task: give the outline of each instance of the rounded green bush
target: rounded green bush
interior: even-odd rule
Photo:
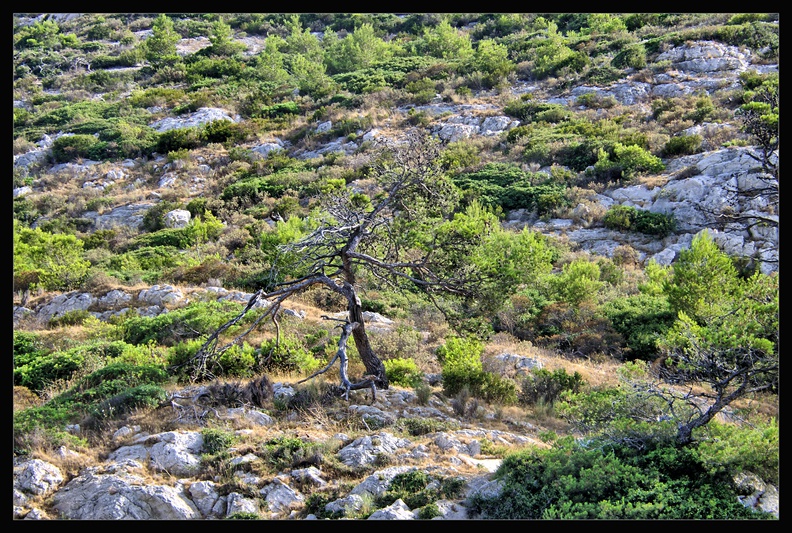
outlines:
[[[420,384],[423,378],[423,373],[417,366],[414,360],[409,358],[397,358],[383,361],[389,383],[405,387],[415,387]]]

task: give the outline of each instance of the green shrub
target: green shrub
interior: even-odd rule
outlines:
[[[63,136],[56,138],[52,145],[52,154],[56,162],[61,163],[70,162],[79,158],[90,159],[101,159],[101,149],[106,145],[93,135],[75,134],[76,135]]]
[[[220,376],[251,377],[255,374],[255,368],[257,364],[256,350],[246,342],[242,346],[234,345],[222,353],[218,361],[219,369],[213,371],[214,374]]]
[[[481,356],[483,352],[483,346],[481,342],[472,338],[465,339],[453,336],[447,339],[445,344],[438,347],[437,354],[442,366],[442,376],[444,392],[449,395],[454,395],[464,390],[468,390],[472,395],[490,401],[505,404],[517,403],[516,385],[510,380],[499,375],[483,371]]]
[[[287,436],[283,435],[265,441],[262,445],[260,455],[265,462],[273,468],[279,471],[285,468],[292,468],[302,463],[313,460],[313,462],[321,462],[323,453],[323,445],[319,443],[308,442],[304,441],[298,437]]]
[[[47,354],[49,350],[45,349],[40,336],[33,332],[20,331],[15,329],[13,332],[13,364],[15,368],[27,364],[31,361]]]
[[[531,98],[527,99],[520,98],[507,103],[504,108],[504,113],[523,122],[543,121],[554,123],[562,121],[571,117],[572,113],[564,105],[535,101]]]
[[[190,150],[202,146],[204,143],[201,138],[201,130],[196,127],[189,127],[185,128],[177,128],[160,133],[156,148],[157,152],[166,153],[177,151],[181,149],[186,149]]]
[[[221,429],[211,428],[205,428],[200,431],[203,439],[203,452],[212,455],[220,453],[225,451],[236,443],[238,438],[235,434]]]
[[[435,503],[430,503],[418,509],[418,519],[423,520],[430,520],[436,517],[443,516],[439,509]]]
[[[276,118],[291,115],[296,115],[300,114],[300,106],[295,102],[289,101],[287,102],[279,103],[263,107],[261,111],[260,116],[271,118]]]
[[[164,389],[156,385],[150,384],[145,384],[125,390],[119,394],[101,402],[88,409],[88,413],[99,420],[115,418],[139,409],[152,408],[156,407],[166,399],[167,395]]]
[[[410,358],[395,358],[383,361],[389,383],[405,387],[411,388],[415,387],[422,382],[423,376],[423,372],[419,370],[414,360]]]
[[[461,497],[464,490],[464,479],[455,477],[445,478],[437,478],[417,469],[400,473],[394,476],[389,483],[386,491],[375,498],[375,503],[378,508],[390,505],[399,498],[410,508],[426,508],[434,504],[437,500]],[[432,509],[427,509],[425,513],[430,514]]]
[[[26,387],[37,392],[44,390],[47,386],[58,380],[67,380],[83,368],[85,361],[85,355],[77,350],[55,352],[51,354],[41,354],[37,357],[30,357],[26,363],[15,367],[13,372],[14,384]]]
[[[196,244],[182,228],[164,228],[151,233],[139,235],[131,240],[127,245],[127,250],[131,251],[142,248],[170,247],[179,250],[184,250]]]
[[[670,138],[666,143],[663,149],[663,154],[666,156],[687,155],[696,153],[701,150],[702,139],[700,135],[694,135],[681,135]]]
[[[645,67],[647,63],[646,56],[646,51],[644,47],[641,43],[635,43],[624,47],[615,55],[611,61],[611,66],[618,68],[628,68],[641,69]]]
[[[551,372],[545,369],[539,369],[532,371],[529,375],[525,377],[522,383],[520,400],[525,403],[532,405],[541,402],[545,404],[552,404],[558,399],[562,392],[569,390],[573,392],[578,392],[585,383],[581,374],[577,372],[569,375],[564,368],[560,368]]]
[[[226,119],[209,122],[204,125],[200,132],[200,136],[201,140],[207,143],[215,143],[236,142],[244,140],[246,135],[243,128],[238,124]]]
[[[612,324],[614,329],[623,336],[627,348],[624,359],[640,359],[650,361],[655,359],[660,354],[656,343],[668,330],[673,323],[676,317],[665,297],[642,294],[613,299],[603,306],[603,311]]]
[[[702,440],[696,448],[696,452],[702,463],[707,466],[711,474],[726,472],[731,475],[748,472],[754,473],[768,483],[778,484],[780,460],[779,433],[778,421],[772,418],[766,422],[754,422],[750,424],[740,425],[719,422],[716,418],[708,424],[709,438]]]
[[[280,338],[280,343],[276,344],[275,338],[262,343],[260,350],[263,367],[269,370],[284,372],[307,373],[312,372],[320,367],[321,362],[296,339],[289,337]]]
[[[81,325],[92,318],[94,317],[88,310],[72,310],[64,312],[61,316],[51,318],[49,322],[50,327],[56,328],[59,327]]]
[[[448,422],[432,418],[405,418],[399,420],[398,425],[405,430],[412,436],[420,436],[432,433],[454,429],[452,425]]]
[[[203,335],[215,330],[235,316],[241,311],[243,305],[230,302],[195,302],[185,307],[152,317],[132,317],[127,319],[121,324],[122,340],[130,344],[146,344],[151,341],[169,346],[177,344],[183,340],[199,338]]]
[[[672,215],[668,215],[661,213],[655,213],[630,206],[622,205],[617,205],[612,207],[608,210],[603,218],[603,224],[610,229],[615,229],[621,231],[634,231],[651,235],[655,235],[661,238],[665,237],[672,233],[676,230],[676,220]]]
[[[470,510],[481,518],[510,520],[529,519],[539,520],[558,519],[721,519],[772,518],[768,513],[758,513],[746,507],[740,502],[733,482],[729,476],[709,473],[706,465],[697,458],[695,448],[654,447],[637,454],[630,447],[608,446],[587,446],[570,438],[557,442],[554,447],[547,449],[529,449],[506,456],[495,475],[503,484],[503,489],[497,497],[474,495],[470,501]]]
[[[252,512],[236,512],[223,518],[225,520],[260,520],[263,518],[259,514]]]
[[[147,210],[143,217],[142,228],[149,232],[154,232],[159,230],[165,228],[164,215],[173,210],[181,207],[181,203],[165,200],[158,202],[158,203]]]
[[[479,397],[489,402],[501,405],[511,405],[516,404],[518,400],[517,385],[510,379],[495,373],[487,372],[482,372],[479,379],[474,379],[470,381],[473,383],[479,383],[478,388],[471,391],[475,396]]]
[[[613,147],[612,155],[603,149],[599,150],[597,161],[594,166],[594,171],[607,179],[630,179],[634,176],[648,172],[661,172],[665,167],[660,159],[639,146],[635,145],[625,145],[617,141]]]
[[[34,450],[47,446],[54,450],[61,446],[72,448],[88,447],[88,443],[83,439],[69,433],[63,429],[67,425],[79,419],[80,414],[75,412],[69,406],[53,406],[46,405],[13,412],[13,440],[15,453],[29,453]]]
[[[477,171],[460,173],[452,178],[454,183],[465,192],[466,196],[471,199],[478,199],[483,205],[493,207],[499,206],[504,209],[518,209],[522,208],[536,210],[538,214],[546,214],[569,204],[565,186],[545,183],[539,184],[533,184],[537,181],[547,181],[546,176],[524,171],[514,164],[503,164],[489,163]]]

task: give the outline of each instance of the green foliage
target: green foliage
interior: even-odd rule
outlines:
[[[463,338],[451,335],[437,350],[437,355],[442,367],[442,375],[444,392],[449,395],[454,395],[464,390],[469,391],[473,396],[482,398],[486,400],[503,404],[512,404],[517,402],[517,390],[514,382],[497,374],[484,371],[481,356],[483,352],[483,346],[481,342],[473,338]]]
[[[403,418],[398,421],[398,426],[404,429],[412,436],[420,436],[432,433],[451,430],[454,429],[453,425],[448,422],[432,418]]]
[[[483,352],[483,345],[479,340],[472,338],[464,338],[456,336],[452,336],[447,338],[445,343],[437,348],[436,353],[437,357],[443,368],[451,370],[460,369],[462,370],[467,369],[473,370],[482,368],[482,363],[480,358]]]
[[[75,413],[69,406],[56,406],[45,405],[13,412],[13,432],[14,450],[18,453],[30,452],[36,449],[41,449],[45,444],[54,449],[63,446],[80,448],[88,445],[85,440],[71,434],[63,429],[66,425],[75,422]]]
[[[572,114],[564,105],[536,101],[531,97],[526,98],[521,98],[509,101],[504,108],[504,113],[518,119],[524,123],[535,122],[544,122],[557,123],[571,118]]]
[[[179,34],[175,32],[173,22],[171,18],[164,14],[160,14],[155,20],[152,28],[153,32],[144,42],[145,52],[146,59],[157,69],[176,63],[179,59],[176,49],[176,44],[181,38]]]
[[[201,138],[201,129],[197,127],[174,128],[161,133],[156,146],[156,150],[161,153],[167,153],[185,149],[189,150],[197,148],[205,143]]]
[[[586,301],[596,301],[598,295],[604,284],[600,279],[600,268],[598,264],[585,259],[578,259],[563,265],[561,273],[548,278],[551,289],[557,300],[577,306]]]
[[[133,90],[132,94],[128,97],[128,103],[133,106],[143,108],[158,106],[173,106],[178,102],[185,97],[185,92],[183,89],[164,87],[149,87],[145,89],[139,89]]]
[[[277,118],[292,115],[296,115],[300,114],[300,107],[292,101],[275,104],[263,107],[260,113],[260,116],[272,118]]]
[[[485,206],[490,207],[508,209],[521,209],[535,210],[539,215],[549,214],[569,204],[565,186],[550,184],[534,184],[535,181],[546,181],[546,177],[523,171],[513,164],[497,163],[489,163],[478,171],[461,173],[453,177],[453,181],[471,200],[475,199]]]
[[[603,307],[603,311],[617,332],[621,334],[625,341],[627,349],[624,359],[640,359],[650,361],[655,359],[659,354],[657,340],[663,336],[671,325],[676,317],[665,297],[651,294],[639,294],[622,297],[606,302]]]
[[[283,337],[278,344],[275,339],[268,340],[261,345],[260,351],[264,367],[269,370],[289,373],[291,372],[299,374],[304,373],[310,373],[317,369],[321,366],[321,362],[309,351],[305,347],[298,339],[291,337]]]
[[[733,299],[737,291],[739,280],[737,270],[727,254],[721,251],[706,229],[693,238],[690,248],[680,252],[679,257],[673,266],[673,273],[664,286],[664,291],[668,296],[669,303],[674,311],[683,311],[696,321],[704,321],[710,317],[721,315],[722,306]]]
[[[59,327],[81,325],[92,318],[93,316],[88,310],[72,310],[71,311],[67,311],[57,317],[51,318],[49,322],[50,327]]]
[[[203,214],[204,221],[199,218],[193,218],[184,228],[162,228],[151,233],[139,235],[131,240],[127,245],[127,250],[134,250],[143,248],[170,247],[177,249],[185,249],[217,239],[224,227],[222,222],[206,210]],[[148,210],[143,225],[155,226],[164,223],[159,205]]]
[[[37,273],[37,285],[46,290],[68,290],[78,288],[87,276],[90,263],[83,258],[83,242],[73,235],[53,234],[38,228],[33,229],[22,227],[15,219],[13,236],[14,250],[14,274],[26,271],[33,271]]]
[[[668,156],[687,155],[696,153],[700,151],[702,142],[701,135],[681,135],[670,138],[665,145],[663,149],[663,155]]]
[[[576,393],[586,384],[581,373],[575,372],[569,375],[564,368],[559,368],[551,372],[543,368],[534,370],[523,380],[521,387],[521,393],[520,400],[530,405],[542,402],[545,404],[552,404],[560,397],[561,393],[567,390]]]
[[[251,512],[236,512],[223,518],[225,520],[261,520],[262,517],[259,514]]]
[[[618,68],[629,68],[640,69],[645,67],[647,63],[646,56],[646,51],[644,47],[641,43],[637,43],[626,46],[615,55],[611,61],[611,65]]]
[[[423,29],[422,41],[419,46],[421,50],[430,55],[439,59],[464,61],[471,58],[474,54],[472,43],[469,35],[460,31],[452,26],[447,19],[443,19],[439,24],[429,27]]]
[[[98,265],[113,276],[123,281],[142,280],[148,283],[157,283],[162,275],[164,269],[195,264],[189,257],[178,253],[178,248],[167,246],[158,246],[150,247],[146,246],[126,252],[113,255],[104,260]]]
[[[764,422],[741,425],[724,423],[713,421],[708,425],[708,436],[698,444],[696,451],[699,459],[712,475],[723,471],[732,475],[748,472],[754,473],[769,483],[777,484],[779,480],[780,453],[779,440],[779,426],[777,420],[772,419]]]
[[[167,395],[164,389],[156,385],[149,384],[145,384],[127,389],[112,397],[107,399],[88,409],[88,413],[97,419],[111,419],[141,409],[149,409],[157,407],[160,403],[166,400]]]
[[[14,368],[14,383],[28,388],[34,391],[40,391],[57,380],[64,380],[68,379],[82,368],[85,361],[84,353],[72,350],[64,352],[56,352],[52,354],[42,354],[37,357],[26,358],[27,362]]]
[[[338,39],[335,33],[331,31],[326,31],[322,42],[325,49],[325,61],[331,74],[347,72],[369,67],[375,62],[389,59],[392,55],[394,47],[377,36],[371,24],[363,23],[355,28],[353,32],[349,33],[342,39]]]
[[[203,439],[203,452],[212,455],[220,453],[225,451],[232,446],[238,441],[238,437],[233,433],[221,429],[211,428],[205,428],[200,431]]]
[[[123,341],[132,344],[146,344],[150,341],[169,346],[173,346],[182,340],[196,338],[215,330],[235,316],[241,309],[242,305],[229,302],[195,302],[185,307],[152,317],[132,317],[125,320],[121,325]]]
[[[165,227],[164,215],[170,211],[181,207],[179,203],[165,200],[159,202],[155,205],[147,210],[143,217],[142,228],[149,232],[155,232],[164,228]]]
[[[374,62],[368,67],[345,73],[333,75],[332,80],[337,83],[341,88],[356,94],[368,94],[389,87],[398,87],[405,83],[408,73],[412,71],[427,68],[438,61],[430,57],[404,57]]]
[[[404,387],[412,388],[417,386],[423,380],[423,373],[418,367],[414,360],[410,358],[395,358],[383,361],[388,379],[389,383]]]
[[[431,520],[432,518],[442,516],[442,514],[436,504],[430,503],[420,508],[418,512],[418,519],[423,520]]]
[[[129,251],[147,247],[149,248],[156,247],[169,247],[180,250],[186,249],[193,245],[194,243],[183,229],[169,228],[164,228],[151,233],[139,235],[130,241],[126,246]]]
[[[443,168],[452,172],[458,171],[478,165],[481,159],[475,146],[469,143],[462,141],[456,141],[447,144],[441,158]]]
[[[385,507],[400,499],[411,509],[428,506],[441,499],[460,497],[461,493],[459,484],[453,482],[457,478],[451,478],[436,479],[421,470],[411,470],[396,475],[391,479],[385,492],[377,496],[375,503],[377,507]]]
[[[61,30],[58,24],[54,20],[48,19],[38,21],[31,25],[21,28],[16,34],[14,40],[14,47],[21,49],[29,49],[52,48],[60,45],[60,36]]]
[[[79,158],[96,160],[102,158],[102,149],[107,145],[92,135],[86,135],[79,134],[59,137],[53,142],[52,149],[52,153],[56,162],[63,163],[77,160]]]
[[[209,122],[204,125],[200,132],[201,140],[207,143],[222,143],[239,141],[243,141],[245,137],[245,132],[238,124],[226,119]]]
[[[753,511],[742,505],[732,481],[727,476],[710,474],[691,448],[657,447],[641,453],[635,453],[627,447],[588,447],[570,439],[559,442],[551,449],[528,449],[505,457],[495,475],[503,482],[504,488],[497,497],[473,496],[471,509],[485,519],[768,519],[770,515]]]
[[[261,456],[264,461],[277,471],[283,470],[285,468],[293,468],[312,459],[321,461],[323,448],[321,443],[306,442],[298,437],[294,436],[281,435],[264,442],[261,447]]]
[[[55,447],[62,445],[87,445],[79,439],[64,432],[61,428],[70,423],[85,422],[84,417],[89,416],[88,425],[95,421],[125,414],[137,409],[155,407],[165,399],[166,394],[161,385],[168,381],[169,377],[160,365],[135,365],[126,363],[112,362],[78,380],[71,388],[52,399],[42,406],[19,411],[14,414],[14,438],[20,447],[27,448],[35,445],[42,446],[42,435],[46,444]],[[85,351],[85,347],[78,347],[63,353],[75,356]],[[88,346],[88,350],[102,347],[101,343],[95,346]],[[113,344],[105,343],[108,348]]]
[[[613,146],[612,154],[603,149],[599,149],[597,161],[594,166],[595,173],[606,178],[618,180],[624,179],[628,180],[640,174],[661,172],[665,167],[660,159],[639,146],[635,145],[625,145],[617,141]]]
[[[467,72],[478,72],[484,75],[482,79],[487,87],[493,87],[505,80],[507,76],[515,71],[516,66],[509,58],[508,47],[491,39],[486,38],[478,41],[475,52],[466,66]]]
[[[214,374],[219,376],[252,377],[255,373],[257,362],[257,351],[246,342],[241,345],[233,345],[222,353],[217,363],[220,369],[212,370]]]
[[[652,212],[625,205],[615,205],[608,210],[603,218],[603,223],[607,228],[623,231],[634,231],[663,238],[674,232],[676,228],[676,220],[673,215]]]

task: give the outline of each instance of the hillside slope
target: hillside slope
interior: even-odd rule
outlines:
[[[14,336],[14,519],[488,519],[486,502],[515,494],[506,477],[493,475],[506,457],[530,450],[551,450],[568,436],[581,443],[595,436],[555,390],[546,402],[535,397],[537,382],[584,394],[621,390],[633,363],[646,363],[657,379],[687,314],[705,328],[741,331],[736,347],[777,356],[779,243],[777,100],[765,110],[760,96],[779,79],[777,14],[446,14],[304,14],[298,16],[251,14],[18,14],[14,16],[13,332]],[[493,271],[510,283],[490,306],[436,302],[373,273],[357,272],[366,329],[374,351],[387,367],[391,387],[343,391],[333,362],[339,340],[334,320],[346,319],[346,303],[331,291],[314,287],[284,302],[272,321],[257,322],[274,300],[260,301],[227,331],[224,327],[262,291],[304,274],[279,252],[318,227],[325,199],[339,191],[368,205],[383,197],[377,172],[381,154],[417,129],[438,142],[442,174],[460,199],[454,215],[469,215],[482,205],[504,231]],[[777,377],[774,385],[732,400],[711,425],[756,429],[758,448],[740,458],[708,448],[733,502],[778,518]],[[214,361],[217,380],[193,383],[171,365],[189,360],[213,332],[235,346]],[[546,252],[547,263],[513,282],[522,267],[508,262],[520,235]],[[471,334],[472,365],[466,386],[455,388],[447,357]],[[691,375],[662,385],[689,403],[710,401],[711,386]],[[709,264],[725,265],[684,279],[673,270],[712,241]],[[349,378],[367,379],[357,347],[350,343]],[[439,304],[469,313],[455,323]],[[684,299],[685,288],[704,291],[696,303]],[[658,410],[653,420],[660,429],[667,413]],[[719,440],[702,432],[703,444]]]

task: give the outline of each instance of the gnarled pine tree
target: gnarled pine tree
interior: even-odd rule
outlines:
[[[345,357],[342,357],[341,382],[346,390],[375,386],[381,389],[389,388],[384,366],[370,345],[363,317],[364,309],[358,294],[358,275],[364,270],[377,279],[394,287],[409,285],[420,288],[431,298],[441,293],[469,297],[491,285],[486,283],[487,273],[470,261],[470,250],[481,244],[488,234],[499,229],[497,217],[491,216],[483,224],[473,225],[460,224],[453,216],[459,200],[457,190],[444,174],[438,162],[440,146],[438,141],[422,133],[410,132],[403,141],[380,144],[369,173],[376,181],[379,192],[372,198],[343,186],[322,195],[318,226],[311,233],[295,242],[281,246],[280,252],[297,263],[291,265],[291,272],[300,272],[300,277],[278,283],[268,290],[262,289],[255,293],[242,313],[214,332],[194,356],[177,367],[183,369],[188,366],[193,380],[212,378],[211,367],[223,351],[237,343],[264,319],[270,316],[279,330],[277,318],[281,303],[313,286],[320,285],[344,297],[347,302],[348,317],[345,323],[339,353],[346,353],[344,342],[351,335],[370,379],[351,384],[345,374]],[[266,311],[248,329],[222,348],[216,349],[220,335],[244,316],[262,297],[270,302]],[[274,271],[272,280],[283,276]]]

